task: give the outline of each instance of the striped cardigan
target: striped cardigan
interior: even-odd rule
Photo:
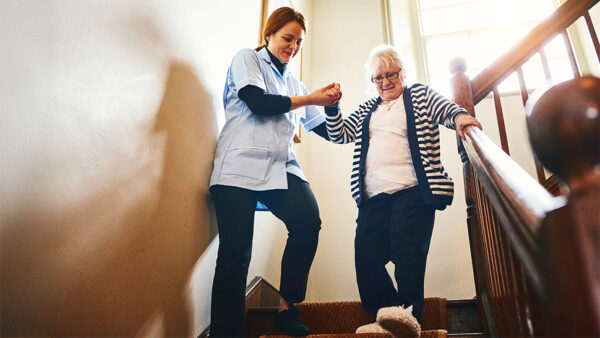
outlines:
[[[455,129],[455,119],[460,114],[469,114],[466,110],[450,101],[424,84],[417,84],[405,88],[403,97],[407,119],[407,134],[411,156],[421,193],[426,203],[432,205],[437,209],[443,209],[452,202],[454,188],[454,184],[446,172],[440,160],[440,145],[438,124],[442,124],[448,128]],[[329,107],[325,109],[327,116],[326,123],[330,140],[335,143],[346,143],[355,142],[351,180],[351,194],[360,208],[363,199],[365,166],[369,143],[369,123],[371,115],[381,102],[381,98],[377,97],[369,100],[360,105],[359,109],[343,120],[339,107]]]

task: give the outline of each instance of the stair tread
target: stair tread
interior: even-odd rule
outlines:
[[[375,322],[375,315],[366,312],[360,301],[353,300],[351,301],[307,302],[296,305],[305,324],[310,327],[313,333],[310,337],[386,337],[386,334],[355,334],[357,327]],[[477,318],[477,299],[460,299],[447,301],[445,298],[429,297],[425,298],[422,321],[422,337],[431,338],[440,338],[448,336],[447,331],[452,332],[451,337],[482,337]],[[249,291],[253,301],[246,300],[247,311],[246,330],[246,335],[250,337],[285,337],[275,326],[274,319],[278,309],[279,294],[273,286],[263,281],[252,285],[260,285]],[[476,321],[476,326],[472,323]]]
[[[314,334],[305,337],[312,338],[322,338],[326,337],[337,338],[360,338],[364,337],[383,338],[389,338],[394,336],[384,333],[359,333],[361,334],[353,333],[339,333],[335,334]],[[421,332],[421,338],[442,338],[447,336],[446,330],[426,330]],[[291,337],[286,335],[262,335],[261,338],[286,338]]]
[[[360,301],[335,301],[333,302],[311,302],[296,304],[303,321],[313,332],[315,337],[364,337],[364,335],[356,336],[355,331],[360,326],[375,322],[375,316],[365,311]],[[424,337],[446,337],[446,299],[442,298],[430,297],[425,300],[422,322],[422,330],[426,333],[431,330],[432,334]],[[247,308],[248,324],[248,333],[255,336],[264,335],[270,337],[284,337],[277,335],[279,331],[274,327],[273,318],[279,307]],[[437,332],[443,330],[443,334]]]

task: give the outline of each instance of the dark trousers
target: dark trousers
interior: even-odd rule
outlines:
[[[376,314],[379,308],[403,305],[404,307],[413,306],[413,314],[420,322],[424,301],[424,281],[426,261],[435,218],[435,209],[425,204],[417,187],[412,187],[392,194],[380,194],[365,201],[359,209],[355,241],[355,263],[358,287],[363,306],[368,312]],[[390,260],[395,266],[394,273],[398,289],[395,288],[392,280],[385,267]]]
[[[264,191],[256,191],[235,187],[219,185],[211,187],[216,213],[220,240],[212,292],[210,336],[215,337],[245,336],[245,291],[249,264],[251,256],[255,209],[257,200],[266,205],[275,216],[284,222],[289,233],[281,264],[280,294],[286,301],[296,303],[304,301],[309,271],[316,251],[321,221],[316,200],[308,183],[288,173],[288,189],[283,189]]]

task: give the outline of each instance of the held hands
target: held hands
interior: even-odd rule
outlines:
[[[311,100],[313,105],[328,106],[332,106],[338,103],[341,98],[342,94],[341,89],[339,83],[332,83],[328,85],[315,91],[310,94]]]
[[[459,137],[463,140],[465,140],[464,128],[468,126],[475,126],[479,128],[480,129],[482,129],[482,127],[478,120],[474,117],[470,115],[466,114],[462,114],[457,117],[455,122],[456,126],[456,130],[458,133]]]
[[[334,85],[328,89],[327,94],[330,98],[334,100],[334,103],[329,106],[335,105],[338,103],[342,96],[342,93],[341,88],[339,83],[331,83]]]

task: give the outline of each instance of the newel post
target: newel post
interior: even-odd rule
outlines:
[[[467,208],[467,223],[471,250],[471,254],[477,294],[479,296],[481,291],[484,287],[484,256],[481,250],[482,246],[482,241],[481,234],[477,225],[477,217],[474,203],[475,193],[475,181],[473,175],[473,169],[465,150],[461,139],[457,136],[458,151],[463,163],[463,172],[466,204]],[[452,80],[452,89],[454,102],[464,107],[474,116],[474,109],[470,81],[469,77],[465,74],[466,68],[466,63],[464,59],[460,58],[455,58],[450,63],[450,71],[453,75]]]
[[[450,61],[450,71],[453,75],[451,82],[452,85],[453,101],[464,108],[473,116],[475,116],[473,99],[470,78],[465,74],[466,68],[466,63],[464,59],[460,58],[456,58]],[[457,134],[458,150],[459,154],[463,163],[468,162],[468,159],[461,141]]]
[[[548,302],[545,307],[549,332],[558,336],[600,336],[600,78],[585,76],[559,84],[532,98],[526,107],[528,129],[533,150],[544,166],[565,181],[569,188],[566,205],[548,213],[542,223],[538,239],[542,252],[544,273],[548,286]]]
[[[483,251],[483,241],[474,201],[476,197],[475,182],[473,169],[463,145],[462,140],[457,136],[458,151],[463,163],[463,171],[467,218],[467,222],[473,270],[477,297],[480,298],[485,288],[485,264]],[[469,77],[465,74],[466,68],[466,63],[464,59],[460,58],[456,58],[451,61],[450,66],[450,70],[453,75],[452,80],[453,101],[465,108],[470,114],[474,116],[474,107],[471,86]],[[480,318],[485,318],[484,310],[480,301],[479,306]],[[481,321],[485,323],[487,327],[486,321]]]
[[[453,75],[452,80],[452,86],[454,102],[460,105],[466,109],[471,115],[475,116],[472,92],[471,85],[469,77],[465,74],[466,68],[466,61],[461,58],[453,58],[450,63],[450,71]]]

